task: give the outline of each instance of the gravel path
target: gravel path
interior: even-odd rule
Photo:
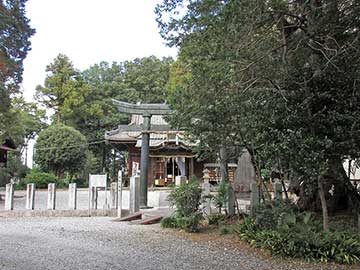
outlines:
[[[171,230],[162,229],[159,225],[144,226],[125,223],[111,222],[110,218],[97,217],[93,218],[16,218],[0,219],[0,270],[16,270],[69,269],[73,270],[102,269],[217,269],[225,270],[272,269],[278,270],[283,269],[340,269],[328,266],[311,266],[299,263],[295,264],[277,262],[255,254],[242,246],[237,247],[219,238],[210,238],[187,235]]]

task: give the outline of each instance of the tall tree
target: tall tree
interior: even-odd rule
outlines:
[[[46,67],[47,75],[45,81],[44,86],[38,85],[36,88],[36,99],[46,107],[46,108],[54,110],[55,116],[58,123],[61,122],[63,116],[73,113],[73,109],[82,104],[88,91],[87,85],[83,81],[81,77],[80,72],[75,69],[69,58],[66,55],[60,54],[54,59],[54,61]]]
[[[187,121],[183,121],[195,135],[198,130],[207,130],[206,134],[213,138],[222,134],[233,136],[234,140],[249,149],[258,166],[280,167],[294,177],[302,180],[315,197],[311,197],[313,201],[320,197],[315,194],[325,193],[326,197],[321,199],[324,212],[330,199],[333,205],[341,205],[338,197],[326,193],[332,185],[339,186],[338,194],[351,194],[354,203],[360,200],[344,175],[341,160],[347,156],[358,156],[360,146],[356,140],[359,130],[359,63],[359,23],[360,3],[356,1],[286,1],[261,1],[239,0],[217,1],[213,0],[193,1],[172,0],[163,2],[157,9],[158,19],[162,34],[171,44],[179,47],[192,75],[186,90],[177,93],[177,102],[172,104]],[[213,128],[218,122],[222,123],[222,129]]]
[[[128,88],[133,89],[139,94],[139,101],[146,103],[158,103],[165,102],[166,98],[166,85],[169,78],[169,74],[170,66],[173,62],[173,59],[170,57],[163,57],[161,60],[154,56],[148,57],[140,58],[142,59],[137,58],[132,61],[126,61],[122,64],[124,71],[124,81]]]
[[[19,92],[19,85],[22,80],[23,66],[23,62],[30,48],[30,43],[29,39],[36,31],[29,26],[29,21],[25,14],[25,6],[26,0],[2,0],[0,3],[0,130],[12,133],[11,129],[13,126],[12,115],[10,112],[11,105],[10,96]]]

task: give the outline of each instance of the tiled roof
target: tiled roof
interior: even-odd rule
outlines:
[[[181,144],[186,146],[191,147],[196,145],[196,143],[191,142],[185,138],[182,131],[178,131],[171,128],[167,123],[162,116],[158,115],[153,115],[151,119],[150,147],[155,147],[163,145],[167,143],[177,144]],[[105,140],[115,143],[135,143],[135,147],[141,147],[141,126],[143,122],[143,117],[139,115],[132,115],[131,122],[129,125],[120,125],[117,129],[110,131],[106,132],[105,136]]]

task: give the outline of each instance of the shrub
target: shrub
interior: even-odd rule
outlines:
[[[321,223],[314,219],[310,213],[301,213],[291,205],[285,205],[283,202],[269,208],[269,205],[261,205],[253,210],[251,217],[245,218],[244,222],[238,225],[236,231],[239,235],[239,237],[254,246],[270,250],[273,255],[288,257],[302,258],[308,261],[317,260],[325,262],[332,261],[339,263],[343,263],[352,264],[360,262],[360,236],[344,232],[324,232],[321,228]]]
[[[177,187],[169,194],[168,199],[171,205],[176,207],[176,212],[178,216],[190,216],[198,211],[201,203],[201,195],[202,191],[198,183],[194,181],[188,184],[182,185]]]
[[[34,148],[36,149],[34,159],[41,169],[52,172],[61,178],[66,173],[74,174],[82,170],[86,164],[87,156],[86,157],[87,149],[87,140],[80,132],[71,127],[61,124],[54,124],[40,132]]]
[[[190,232],[198,232],[199,230],[199,225],[203,217],[201,213],[192,213],[191,215],[187,216],[176,216],[174,217],[178,228],[184,229],[185,231]]]
[[[25,189],[27,184],[34,183],[36,186],[36,188],[47,188],[48,184],[51,183],[57,183],[58,179],[54,174],[50,173],[43,172],[39,169],[38,168],[34,168],[26,175],[24,180],[20,181],[17,185],[18,190],[19,189]]]
[[[232,227],[228,225],[223,225],[219,227],[219,231],[220,235],[224,235],[231,234],[233,231]]]
[[[161,220],[161,226],[165,228],[177,228],[178,226],[177,222],[174,216],[169,216],[171,217],[166,217]]]
[[[219,213],[221,213],[221,209],[225,207],[226,207],[227,204],[229,200],[229,183],[222,181],[219,186],[217,194],[213,197],[214,202],[219,211]]]
[[[208,216],[208,219],[209,225],[217,225],[224,224],[227,220],[227,216],[219,213],[215,214],[212,214]]]
[[[161,223],[162,227],[173,228],[181,228],[189,232],[197,232],[199,229],[199,225],[203,217],[199,210],[199,207],[201,203],[201,193],[202,191],[197,181],[193,181],[188,184],[177,187],[169,194],[168,199],[171,205],[176,207],[176,210],[173,216],[164,219]]]
[[[284,218],[285,214],[296,215],[300,213],[299,209],[296,205],[289,201],[276,200],[272,202],[266,202],[258,205],[251,210],[251,217],[254,218],[255,222],[260,228],[265,229],[275,228],[279,223],[281,223]]]

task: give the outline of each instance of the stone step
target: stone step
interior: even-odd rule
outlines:
[[[142,213],[140,212],[136,212],[136,213],[128,215],[128,216],[120,218],[113,219],[112,221],[117,222],[131,221],[141,219],[142,217]]]
[[[144,219],[139,220],[135,220],[131,222],[132,224],[143,225],[149,225],[153,224],[158,223],[162,220],[164,216],[150,216]]]

